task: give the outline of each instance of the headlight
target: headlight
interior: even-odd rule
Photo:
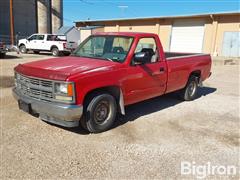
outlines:
[[[14,75],[16,80],[19,80],[20,79],[20,75],[19,74],[15,72]]]
[[[15,87],[19,87],[18,86],[20,87],[20,84],[17,83],[18,80],[20,80],[20,78],[19,74],[15,72],[14,75],[15,78],[14,79]]]
[[[63,94],[67,94],[68,92],[68,84],[64,83],[55,83],[55,93]]]
[[[54,90],[55,88],[54,92],[55,90],[55,99],[63,101],[73,101],[74,91],[74,84],[72,83],[55,83]]]

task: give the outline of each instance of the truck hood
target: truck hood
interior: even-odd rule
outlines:
[[[105,60],[88,58],[80,57],[76,57],[70,56],[68,57],[58,58],[54,58],[50,59],[31,62],[30,63],[20,64],[15,68],[15,71],[28,76],[43,78],[45,79],[60,80],[64,81],[65,80],[70,76],[74,74],[80,73],[85,74],[92,71],[96,72],[97,71],[106,71],[111,70],[116,66],[120,63],[118,63]]]
[[[19,39],[19,41],[26,41],[28,39],[25,38],[23,39]]]
[[[24,43],[28,40],[26,39],[22,39],[18,40],[19,43],[17,44]]]

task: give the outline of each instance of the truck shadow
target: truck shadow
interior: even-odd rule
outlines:
[[[0,88],[9,88],[14,86],[14,77],[12,76],[0,76]]]
[[[6,54],[4,58],[0,58],[0,60],[4,60],[13,59],[19,59],[23,58],[18,56]]]
[[[112,128],[110,130],[118,127],[130,121],[134,121],[138,119],[139,117],[147,115],[167,108],[172,107],[180,103],[181,103],[185,102],[181,100],[180,101],[177,93],[171,93],[158,97],[154,98],[141,102],[131,105],[127,106],[125,110],[126,110],[126,115],[124,116],[119,114],[116,119],[116,121]],[[199,91],[197,99],[203,96],[206,96],[210,94],[215,92],[217,90],[216,88],[208,87],[201,87],[203,88],[199,88]],[[76,133],[84,135],[89,134],[89,133],[81,128],[77,127],[79,128],[71,128],[67,130],[69,130],[75,133]]]
[[[125,110],[126,110],[126,114],[125,116],[121,115],[118,115],[117,120],[113,127],[111,129],[115,128],[124,124],[130,121],[133,121],[138,119],[139,117],[154,113],[155,112],[172,107],[180,103],[183,103],[184,101],[180,99],[177,92],[173,92],[175,93],[170,93],[165,95],[154,98],[135,104],[127,106]],[[206,87],[200,87],[199,90],[198,95],[196,99],[200,98],[200,97],[208,95],[215,92],[217,90],[216,88]]]

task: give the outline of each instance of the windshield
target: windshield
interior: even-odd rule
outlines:
[[[119,62],[124,62],[125,59],[130,49],[133,39],[132,37],[109,36],[108,36],[91,36],[86,40],[74,51],[72,55],[75,56],[85,57],[96,58],[112,61]]]

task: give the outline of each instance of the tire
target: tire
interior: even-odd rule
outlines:
[[[117,106],[115,98],[112,95],[103,93],[105,94],[94,94],[90,97],[88,101],[84,107],[83,116],[80,121],[83,128],[92,133],[99,133],[108,130],[113,124],[115,120],[117,111]]]
[[[194,100],[197,96],[198,90],[198,77],[194,76],[190,76],[186,86],[185,87],[185,88],[180,91],[180,97],[181,99],[186,101],[190,101]]]
[[[41,52],[39,51],[34,51],[33,50],[34,54],[39,54]]]
[[[27,53],[27,50],[25,45],[21,45],[19,48],[20,52],[23,54]]]
[[[53,47],[51,50],[53,56],[59,56],[60,55],[59,51],[57,47]]]
[[[6,54],[4,53],[0,53],[0,58],[3,58],[1,59],[5,58]]]

